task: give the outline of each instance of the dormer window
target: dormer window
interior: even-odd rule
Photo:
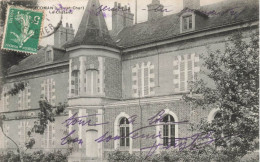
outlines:
[[[189,12],[187,13],[183,13],[180,17],[180,29],[181,33],[187,32],[195,30],[195,14],[193,12]]]
[[[47,50],[46,53],[45,58],[46,62],[50,62],[53,61],[53,57],[52,50]]]
[[[190,16],[184,16],[183,19],[183,28],[184,30],[188,30],[192,29],[192,15],[188,15]]]

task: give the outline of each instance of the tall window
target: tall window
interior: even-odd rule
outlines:
[[[130,141],[129,136],[129,122],[127,118],[123,117],[120,121],[120,138],[121,136],[120,141],[120,147],[129,147],[129,142],[130,144],[129,139]]]
[[[8,110],[9,100],[9,95],[5,93],[7,93],[8,92],[8,88],[7,87],[3,87],[1,98],[1,100],[2,104],[1,102],[0,112],[3,112]]]
[[[94,69],[94,65],[93,64],[93,68],[89,69],[86,70],[86,78],[85,83],[86,81],[85,86],[86,84],[85,91],[87,95],[93,95],[98,93],[96,92],[100,92],[100,89],[98,89],[98,82],[101,82],[98,79],[98,70],[96,69]]]
[[[170,115],[166,115],[163,119],[163,145],[166,146],[174,146],[175,142],[175,126],[173,122],[174,122],[174,118]]]
[[[24,90],[19,92],[18,97],[19,98],[18,103],[18,109],[20,110],[29,109],[30,107],[30,95],[31,95],[30,91],[30,87],[28,86],[26,86]]]
[[[52,79],[46,79],[46,81],[45,79],[41,85],[42,90],[41,93],[43,98],[47,100],[50,104],[54,106],[55,104],[55,97],[56,99],[55,92],[55,81]]]
[[[133,97],[140,97],[149,96],[153,94],[154,94],[154,85],[155,87],[154,78],[154,65],[153,65],[149,62],[144,63],[144,62],[140,64],[142,65],[136,64],[132,69],[132,83]]]
[[[44,132],[44,133],[43,137],[44,136],[42,140],[42,147],[47,148],[52,148],[50,147],[54,146],[55,142],[55,134],[54,125],[53,123],[49,123],[47,126],[47,127]]]
[[[190,16],[184,16],[183,19],[182,24],[183,22],[183,30],[188,30],[192,29],[192,15],[188,15]]]
[[[184,92],[189,90],[190,83],[195,80],[197,75],[200,70],[199,63],[199,55],[197,54],[188,54],[184,55],[174,56],[173,66],[174,70],[173,69],[174,81],[173,79],[174,85],[174,91],[177,92]]]
[[[19,136],[19,145],[24,146],[25,146],[25,144],[29,139],[29,138],[28,134],[27,134],[30,129],[30,127],[29,122],[25,121],[20,121],[19,130],[19,134],[18,132]]]
[[[79,86],[80,88],[79,83],[80,83],[79,76],[79,70],[75,70],[73,71],[72,72],[71,88],[71,92],[72,96],[78,96],[79,94]]]

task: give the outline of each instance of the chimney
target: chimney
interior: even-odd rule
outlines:
[[[200,0],[183,0],[183,10],[184,8],[195,9],[199,9],[200,7]]]
[[[66,23],[66,27],[63,27],[62,23],[59,28],[54,34],[54,46],[57,47],[61,48],[63,45],[74,38],[74,31],[76,31],[72,28],[72,24],[71,23],[69,27],[69,23]]]
[[[160,0],[152,0],[152,3],[148,5],[147,4],[148,10],[148,21],[157,19],[158,18],[164,17],[163,16],[163,11],[162,11],[164,7],[161,3],[160,5]]]
[[[124,6],[124,7],[119,3],[115,2],[114,4],[114,8],[112,10],[112,29],[113,33],[117,34],[119,32],[124,28],[128,26],[134,25],[133,24],[133,20],[134,14],[131,13],[130,8],[131,7]]]

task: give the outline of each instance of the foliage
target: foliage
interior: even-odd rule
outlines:
[[[9,90],[9,91],[4,94],[5,96],[8,95],[12,95],[13,96],[19,93],[19,92],[24,90],[26,86],[27,85],[23,82],[18,82],[20,83],[14,83],[14,87]]]
[[[29,137],[30,137],[32,133],[44,134],[45,129],[46,129],[49,122],[51,123],[55,122],[55,116],[57,116],[64,112],[64,111],[67,106],[67,105],[65,102],[64,104],[60,103],[59,104],[58,106],[54,107],[50,104],[49,104],[47,100],[43,100],[43,99],[39,101],[40,111],[38,114],[38,118],[37,121],[34,122],[34,125],[32,129],[27,133]],[[35,141],[32,137],[29,142],[26,143],[26,147],[27,149],[32,148],[35,143]]]
[[[68,154],[66,153],[62,153],[61,151],[57,151],[45,153],[42,151],[38,151],[31,153],[27,153],[23,155],[23,161],[26,162],[46,162],[66,162],[68,161],[67,156],[68,158]],[[19,155],[16,154],[11,151],[4,154],[0,154],[0,162],[15,162],[19,161]]]
[[[48,103],[48,101],[43,99],[39,101],[40,111],[38,115],[38,119],[39,120],[35,121],[33,128],[29,131],[28,130],[27,134],[30,138],[28,142],[25,143],[26,150],[25,151],[28,149],[30,149],[34,146],[35,142],[35,138],[31,138],[31,134],[34,133],[36,133],[43,134],[45,130],[47,127],[48,122],[54,122],[55,120],[55,116],[59,115],[64,112],[64,111],[67,106],[67,104],[65,103],[63,104],[59,103],[59,105],[55,107]],[[3,122],[5,119],[5,117],[4,116],[0,116],[0,126],[2,131],[6,137],[7,138],[11,140],[17,147],[17,151],[19,155],[14,155],[10,157],[9,156],[13,154],[7,154],[6,157],[8,157],[12,160],[13,159],[17,160],[16,157],[17,156],[19,160],[17,161],[21,161],[23,162],[27,159],[26,158],[25,156],[28,154],[22,155],[25,153],[22,153],[19,147],[16,142],[5,134],[3,130]],[[68,148],[67,156],[72,152],[72,148]],[[51,156],[51,155],[52,154],[48,155]]]
[[[180,151],[176,149],[170,150],[162,151],[158,154],[155,154],[148,158],[144,158],[146,157],[145,152],[142,152],[142,154],[136,153],[131,154],[128,152],[124,152],[117,150],[113,152],[111,152],[108,156],[108,161],[111,162],[210,162],[208,161],[221,162],[225,161],[231,162],[235,162],[239,161],[239,158],[235,156],[223,154],[222,150],[216,150],[214,146],[208,146],[203,149],[199,150],[186,150]],[[257,155],[247,160],[244,160],[249,162],[250,160],[255,161],[252,159],[257,159]]]
[[[216,142],[216,146],[221,147],[223,154],[232,157],[242,157],[249,151],[254,150],[259,136],[259,114],[258,116],[259,104],[258,100],[259,98],[259,60],[258,53],[259,55],[258,33],[251,33],[250,40],[243,39],[241,32],[236,32],[230,39],[231,44],[227,44],[224,53],[219,50],[215,51],[211,51],[207,57],[204,57],[205,61],[204,65],[208,70],[203,73],[216,85],[213,87],[208,85],[205,80],[201,79],[195,82],[194,83],[191,89],[191,93],[196,95],[197,94],[202,96],[200,97],[184,96],[185,100],[189,102],[196,107],[201,107],[205,109],[214,107],[219,109],[220,116],[212,121],[212,123],[205,122],[201,122],[197,127],[201,130],[206,132],[213,131],[216,139],[220,139]],[[220,140],[224,136],[234,136],[229,140]]]
[[[125,152],[117,150],[116,151],[109,153],[108,157],[108,161],[111,162],[139,162],[143,161],[145,156],[143,154],[139,155],[141,154],[130,154],[129,152]]]

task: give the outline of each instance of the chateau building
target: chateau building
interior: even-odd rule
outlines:
[[[40,49],[37,54],[28,57],[9,69],[6,83],[3,87],[0,110],[6,117],[3,125],[5,133],[17,142],[21,148],[25,148],[25,142],[28,138],[27,132],[35,123],[39,110],[39,100],[44,97],[53,107],[66,101],[69,105],[63,114],[56,117],[54,123],[49,123],[43,135],[37,134],[32,135],[37,139],[33,148],[28,151],[43,150],[47,151],[60,150],[66,150],[69,145],[62,145],[62,138],[73,132],[73,138],[82,139],[83,143],[75,145],[74,151],[68,160],[73,162],[94,161],[105,161],[109,153],[117,149],[133,153],[140,152],[140,148],[151,146],[155,143],[174,144],[175,138],[186,137],[194,134],[189,129],[189,124],[171,124],[175,122],[197,123],[203,118],[210,122],[216,115],[218,108],[214,107],[205,110],[197,108],[183,101],[182,95],[189,92],[189,83],[199,77],[204,77],[199,73],[204,69],[202,55],[207,55],[209,51],[224,50],[229,38],[234,31],[241,30],[245,39],[249,37],[250,31],[258,29],[258,19],[259,5],[257,0],[224,0],[218,3],[204,6],[200,6],[200,0],[183,0],[183,10],[179,13],[163,16],[163,12],[155,12],[155,9],[163,7],[159,0],[153,0],[148,6],[148,21],[141,23],[133,24],[134,14],[127,8],[115,2],[114,7],[119,9],[112,11],[112,31],[108,30],[103,14],[91,14],[92,8],[100,5],[98,0],[89,0],[76,34],[71,24],[61,25],[54,35],[54,45],[48,45]],[[18,82],[26,82],[26,88],[15,96],[3,95]],[[0,133],[0,151],[15,150],[15,145]],[[78,124],[67,126],[64,121],[73,116],[88,122],[86,125]],[[152,117],[161,112],[161,122],[152,123]],[[115,138],[101,142],[102,137]],[[143,135],[156,138],[141,138],[142,133]],[[136,132],[130,133],[142,127],[147,127]],[[116,139],[117,135],[125,138]]]

